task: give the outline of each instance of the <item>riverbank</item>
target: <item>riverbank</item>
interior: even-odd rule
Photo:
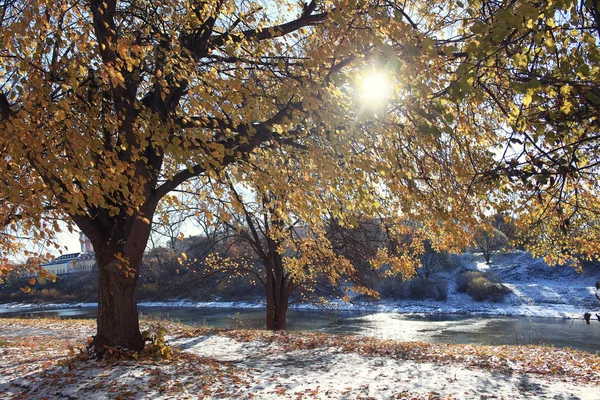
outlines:
[[[585,312],[600,313],[600,303],[595,296],[596,292],[595,284],[600,278],[600,268],[591,268],[580,274],[568,267],[550,267],[540,259],[535,259],[527,252],[515,251],[496,255],[491,265],[484,263],[481,257],[467,253],[455,257],[456,270],[439,273],[436,278],[447,281],[448,293],[445,301],[438,301],[430,299],[412,300],[407,298],[363,301],[356,297],[353,302],[332,301],[327,304],[313,304],[291,303],[290,310],[320,310],[324,308],[334,311],[349,311],[371,313],[429,314],[447,314],[510,317],[510,316],[573,319],[582,319]],[[493,273],[510,292],[500,302],[476,301],[470,296],[457,290],[456,278],[458,273],[465,270],[478,271],[484,273]],[[146,307],[215,308],[240,309],[264,309],[265,305],[260,298],[253,301],[196,301],[181,299],[169,301],[143,301],[138,304],[142,309]],[[0,317],[3,309],[10,310],[33,308],[61,308],[96,307],[97,303],[83,302],[29,303],[14,303],[0,304]]]
[[[586,352],[530,346],[506,346],[442,345],[359,338],[345,336],[288,332],[275,334],[264,331],[200,329],[162,321],[168,332],[168,343],[178,350],[173,360],[159,361],[148,360],[105,362],[78,359],[74,356],[94,331],[94,322],[89,320],[25,319],[2,319],[0,326],[0,392],[13,399],[70,398],[103,399],[125,398],[146,399],[225,398],[295,399],[310,398],[330,399],[355,398],[451,398],[456,399],[503,398],[507,399],[542,398],[597,399],[600,388],[600,357]],[[152,325],[153,321],[143,321],[144,326]]]
[[[347,303],[339,301],[330,303],[326,305],[310,304],[290,304],[290,310],[319,310],[373,313],[426,314],[443,314],[501,316],[515,316],[570,319],[583,319],[583,314],[588,311],[600,312],[594,305],[589,302],[581,304],[529,303],[512,303],[508,301],[499,303],[483,302],[474,302],[465,294],[459,294],[446,301],[422,300],[418,301],[410,300],[395,301],[391,300]],[[254,309],[265,309],[265,304],[259,301],[251,302],[233,302],[219,301],[199,302],[188,300],[176,300],[172,301],[138,302],[140,309],[151,307],[193,308]],[[37,308],[47,309],[97,307],[97,303],[8,303],[0,305],[0,316],[3,309],[16,311]],[[593,291],[588,288],[589,295],[593,298]]]

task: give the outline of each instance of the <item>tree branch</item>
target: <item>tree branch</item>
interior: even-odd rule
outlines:
[[[260,41],[277,38],[288,34],[304,27],[315,25],[326,20],[328,16],[327,12],[316,14],[312,14],[316,6],[316,2],[312,1],[309,5],[305,7],[300,17],[292,21],[279,25],[263,28],[250,29],[237,33],[228,33],[212,36],[206,41],[202,40],[198,35],[206,34],[204,31],[196,32],[191,35],[182,35],[182,42],[187,49],[198,58],[204,57],[208,54],[208,50],[222,46],[227,42],[239,43],[245,40],[256,41]]]
[[[10,105],[4,93],[0,93],[0,115],[2,118],[2,120],[7,120],[10,118],[14,117],[15,114]]]
[[[224,156],[219,162],[219,168],[221,169],[248,155],[267,141],[275,139],[276,134],[270,129],[274,125],[279,124],[286,119],[288,119],[294,110],[301,108],[302,103],[294,103],[290,102],[272,117],[263,123],[254,123],[250,124],[246,123],[235,126],[216,118],[206,119],[197,119],[202,120],[210,121],[214,127],[229,128],[234,132],[238,132],[238,135],[217,140],[216,143],[223,145],[224,149]],[[154,191],[155,201],[158,201],[168,193],[190,178],[195,177],[207,172],[207,168],[201,165],[197,165],[182,170],[177,173],[169,180],[165,182]],[[285,138],[279,138],[285,141],[292,140]]]

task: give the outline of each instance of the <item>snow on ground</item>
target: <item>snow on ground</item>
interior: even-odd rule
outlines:
[[[182,399],[188,398],[293,399],[440,399],[526,399],[600,399],[600,356],[581,352],[533,347],[440,345],[361,339],[332,335],[316,335],[292,333],[279,334],[257,331],[221,331],[206,329],[193,330],[174,324],[167,326],[171,335],[169,342],[181,351],[174,360],[164,361],[147,360],[106,362],[68,358],[69,348],[84,342],[86,336],[93,333],[93,322],[78,320],[25,320],[7,319],[0,322],[0,398],[13,399]]]
[[[539,398],[593,398],[592,393],[600,387],[583,386],[519,374],[508,375],[462,366],[367,356],[351,353],[340,353],[330,348],[311,350],[285,351],[281,348],[265,346],[260,352],[256,349],[236,348],[239,344],[236,340],[220,337],[212,337],[196,346],[187,347],[186,351],[205,357],[215,357],[216,353],[225,361],[237,361],[236,365],[252,372],[252,377],[258,382],[247,391],[261,398],[295,398],[304,394],[311,394],[307,397],[348,399],[359,398],[385,399],[409,397],[494,398],[526,398],[533,395]],[[224,353],[222,349],[232,349]]]
[[[578,274],[573,268],[561,266],[550,267],[541,259],[533,259],[529,253],[522,251],[509,252],[493,255],[491,265],[484,264],[482,257],[468,253],[453,257],[453,263],[459,265],[458,269],[468,269],[495,273],[501,281],[512,292],[501,302],[476,302],[468,294],[456,292],[456,271],[440,275],[448,280],[449,290],[447,301],[421,300],[385,300],[381,301],[345,303],[340,301],[332,303],[328,306],[339,310],[376,312],[461,314],[566,318],[574,318],[581,319],[585,311],[600,312],[600,304],[595,297],[595,282],[600,280],[600,268],[596,267]],[[220,301],[198,302],[187,300],[140,302],[139,307],[183,307],[256,309],[265,307],[262,302],[224,302]],[[83,307],[96,307],[97,303],[77,303],[75,304],[45,304],[40,306],[46,308]],[[40,307],[39,304],[12,303],[0,305],[1,308],[9,309]],[[292,304],[289,308],[303,310],[314,310],[322,307],[312,304]]]

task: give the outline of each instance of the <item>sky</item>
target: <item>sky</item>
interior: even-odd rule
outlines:
[[[68,232],[68,230],[65,230],[57,235],[59,242],[62,246],[66,246],[67,250],[62,250],[67,253],[72,253],[81,251],[81,247],[79,239],[79,231],[73,231],[73,233]],[[49,251],[52,253],[58,255],[58,251]]]

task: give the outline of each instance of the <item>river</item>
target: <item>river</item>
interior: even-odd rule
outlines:
[[[465,343],[497,345],[502,344],[515,345],[536,344],[560,347],[569,347],[595,353],[600,351],[600,322],[595,320],[588,326],[583,320],[548,318],[482,316],[447,314],[434,314],[428,315],[416,314],[343,312],[327,313],[316,311],[289,310],[288,315],[288,329],[293,330],[370,336],[378,338],[443,343]],[[141,314],[150,317],[159,317],[195,326],[206,326],[230,328],[247,328],[260,329],[264,327],[264,311],[257,309],[162,307],[140,307]],[[29,316],[34,317],[85,318],[96,318],[96,309],[92,307],[38,308],[14,309],[0,307],[0,317]]]

